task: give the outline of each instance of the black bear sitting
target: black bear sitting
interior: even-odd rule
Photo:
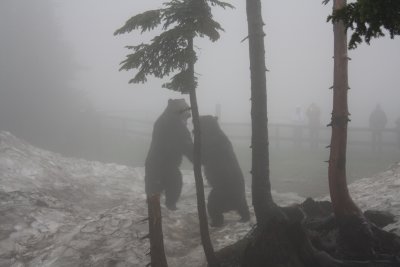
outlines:
[[[204,167],[204,172],[209,184],[212,188],[208,198],[207,208],[211,221],[211,226],[222,226],[224,221],[223,213],[234,210],[238,212],[241,217],[241,221],[248,221],[250,217],[249,211],[245,195],[245,186],[242,172],[230,141],[219,126],[217,118],[212,116],[200,116],[201,133],[202,141],[202,163]]]
[[[172,210],[176,210],[176,204],[180,196],[182,188],[182,175],[179,169],[184,154],[191,162],[193,157],[193,145],[190,132],[186,126],[187,120],[191,117],[190,108],[184,99],[169,99],[167,107],[156,121],[153,128],[152,139],[149,151],[145,163],[145,189],[147,195],[158,194],[165,191],[165,203],[167,207]]]

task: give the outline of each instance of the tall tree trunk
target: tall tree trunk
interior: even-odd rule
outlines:
[[[149,222],[149,231],[150,247],[151,267],[166,267],[168,266],[165,254],[164,247],[162,225],[162,220],[160,204],[160,194],[154,194],[152,195],[148,195],[147,198]]]
[[[248,26],[249,50],[251,78],[251,99],[252,103],[251,108],[252,132],[251,146],[252,150],[252,203],[254,207],[256,219],[258,224],[264,224],[268,217],[268,210],[272,207],[273,201],[271,191],[269,165],[269,151],[268,130],[266,78],[265,54],[263,25],[261,4],[261,0],[246,0],[246,7]]]
[[[192,61],[189,65],[189,70],[193,78],[191,87],[189,92],[191,109],[192,111],[192,120],[194,129],[193,164],[195,180],[197,200],[198,213],[200,229],[201,238],[203,247],[208,264],[211,267],[215,267],[219,266],[213,247],[210,237],[206,210],[204,188],[202,173],[201,168],[201,134],[199,118],[199,114],[197,102],[195,81],[194,70],[194,64]],[[188,47],[194,54],[193,43],[193,38],[188,40]]]
[[[347,137],[347,127],[349,118],[347,94],[349,89],[348,82],[348,66],[347,43],[347,38],[345,28],[342,21],[334,22],[334,73],[333,96],[333,108],[331,122],[332,129],[331,142],[329,165],[329,184],[330,194],[335,215],[339,217],[344,215],[359,214],[360,210],[354,203],[349,193],[346,178],[346,159]],[[340,9],[346,5],[346,0],[334,0],[334,9]]]
[[[345,248],[345,250],[350,252],[351,256],[362,259],[373,257],[372,240],[372,232],[363,214],[352,199],[348,191],[346,175],[347,128],[349,122],[348,101],[347,97],[349,88],[348,83],[348,67],[347,36],[343,21],[336,21],[334,25],[334,71],[333,94],[333,108],[331,122],[332,129],[328,175],[329,183],[330,195],[335,216],[338,220],[340,229],[339,240],[340,246]],[[334,0],[333,9],[337,10],[346,6],[346,0]]]

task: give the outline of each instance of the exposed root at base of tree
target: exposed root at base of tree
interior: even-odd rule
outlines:
[[[287,216],[274,216],[263,226],[254,228],[247,236],[236,243],[217,252],[217,256],[222,266],[227,267],[260,267],[264,266],[273,267],[400,267],[400,237],[380,228],[394,221],[394,216],[386,212],[368,211],[364,213],[368,225],[363,225],[364,221],[359,218],[351,217],[341,220],[339,224],[332,214],[331,202],[316,202],[308,198],[303,204],[279,209]]]

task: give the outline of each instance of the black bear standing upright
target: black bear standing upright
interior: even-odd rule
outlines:
[[[248,221],[250,217],[249,211],[245,195],[245,186],[242,172],[230,141],[219,126],[217,118],[212,116],[201,116],[200,118],[202,145],[202,161],[206,178],[212,188],[208,198],[207,208],[211,221],[211,226],[222,226],[224,221],[223,212],[234,210],[238,212],[241,217],[241,221]]]
[[[147,196],[165,191],[165,203],[168,208],[172,210],[176,210],[176,204],[180,196],[182,187],[182,175],[179,169],[184,154],[191,162],[193,157],[193,145],[190,132],[186,125],[188,119],[191,115],[190,108],[184,99],[169,99],[167,107],[154,124],[151,145],[145,163],[145,188]]]

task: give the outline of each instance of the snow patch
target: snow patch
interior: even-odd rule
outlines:
[[[0,132],[0,266],[145,266],[149,261],[148,253],[149,247],[147,239],[141,239],[148,234],[146,197],[144,191],[144,169],[64,157],[32,146],[6,132]],[[170,266],[204,266],[205,259],[200,239],[193,172],[189,170],[183,170],[184,187],[177,211],[171,212],[162,205],[163,225],[165,240],[165,248]],[[399,217],[400,211],[400,164],[395,164],[387,171],[372,177],[360,179],[349,186],[352,196],[362,209],[387,210]],[[251,222],[245,223],[238,222],[239,216],[233,212],[225,214],[225,226],[221,228],[210,228],[211,239],[216,250],[226,246],[245,236],[254,224],[254,214],[251,208],[252,218]],[[280,193],[273,191],[273,198],[281,207],[303,202],[303,198],[294,193]],[[396,231],[400,226],[397,221],[386,229]],[[250,188],[246,193],[249,203],[251,203]],[[210,188],[206,186],[206,195]]]

